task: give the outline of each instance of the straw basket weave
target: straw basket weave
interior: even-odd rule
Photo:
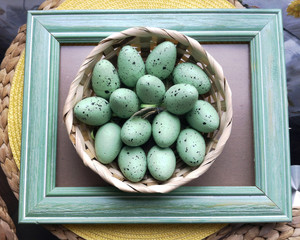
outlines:
[[[123,191],[130,192],[157,193],[156,192],[164,193],[171,191],[182,185],[198,177],[202,174],[212,165],[214,161],[221,153],[230,135],[232,123],[232,106],[231,91],[224,76],[222,68],[204,49],[199,42],[176,31],[149,27],[138,27],[128,29],[110,36],[99,43],[87,57],[81,66],[75,79],[71,84],[64,108],[64,119],[69,136],[77,152],[82,159],[85,165],[92,169],[106,181]],[[160,183],[148,175],[141,181],[137,183],[132,183],[124,178],[115,161],[107,165],[101,164],[96,158],[93,140],[91,138],[90,129],[85,125],[79,122],[74,118],[73,111],[74,106],[82,99],[93,95],[90,82],[93,69],[95,65],[99,60],[104,58],[111,61],[114,64],[121,48],[126,45],[133,45],[140,53],[145,60],[155,46],[164,41],[171,41],[176,45],[177,51],[177,60],[176,64],[183,62],[190,62],[198,64],[207,74],[210,78],[212,83],[212,87],[210,92],[202,97],[216,108],[220,118],[220,124],[219,129],[212,133],[205,135],[207,141],[205,158],[202,164],[198,167],[188,167],[182,161],[178,160],[176,165],[176,169],[172,177],[167,181]]]

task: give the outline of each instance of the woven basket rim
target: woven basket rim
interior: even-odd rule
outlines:
[[[90,168],[99,175],[106,181],[123,191],[128,192],[159,193],[165,193],[173,190],[200,176],[207,171],[216,158],[220,155],[231,133],[232,121],[232,107],[231,90],[224,76],[222,67],[201,45],[198,41],[174,30],[170,30],[153,27],[134,27],[115,33],[104,39],[93,49],[83,62],[75,78],[71,84],[68,95],[66,99],[63,111],[63,119],[65,123],[69,137],[74,147],[86,166]],[[226,112],[220,118],[220,126],[218,132],[222,133],[219,137],[211,151],[207,153],[203,162],[200,166],[183,176],[177,177],[173,177],[161,184],[147,185],[140,183],[133,183],[129,181],[124,181],[120,180],[109,171],[107,166],[96,160],[90,158],[90,152],[86,150],[86,143],[81,133],[80,129],[73,124],[73,108],[78,101],[82,99],[82,91],[88,87],[81,84],[83,79],[87,76],[97,61],[101,59],[105,53],[110,52],[117,43],[122,46],[128,44],[128,42],[136,37],[142,38],[154,36],[161,39],[178,42],[178,44],[182,44],[188,48],[192,56],[204,66],[208,72],[213,73],[213,76],[210,76],[219,89],[225,104]],[[217,109],[221,109],[220,100],[217,100]]]

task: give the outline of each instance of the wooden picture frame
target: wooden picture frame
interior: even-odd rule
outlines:
[[[28,16],[23,109],[19,222],[24,223],[201,223],[290,221],[292,217],[291,208],[290,167],[286,81],[283,42],[282,23],[280,10],[205,10],[193,9],[183,10],[176,9],[172,10],[125,10],[59,11],[29,11]],[[113,33],[138,25],[159,27],[179,31],[198,40],[209,42],[244,42],[250,44],[254,142],[255,162],[255,186],[235,187],[182,187],[168,194],[136,194],[124,193],[113,187],[55,187],[56,163],[56,138],[59,80],[60,43],[95,43]]]

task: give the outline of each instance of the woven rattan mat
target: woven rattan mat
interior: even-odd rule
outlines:
[[[1,138],[0,156],[1,166],[7,177],[10,187],[18,199],[19,185],[19,171],[12,154],[8,137],[8,104],[17,102],[10,99],[11,85],[15,78],[15,71],[18,63],[21,53],[25,46],[26,30],[26,26],[22,26],[18,34],[7,51],[4,59],[0,67],[0,95],[1,99],[0,110],[0,140]],[[206,239],[300,239],[300,210],[295,209],[293,212],[293,223],[253,224],[232,224],[227,226],[221,230]],[[78,225],[74,229],[74,225],[67,225],[68,229],[61,225],[47,225],[45,227],[60,239],[82,239],[79,235],[87,239],[121,239],[155,239],[174,239],[166,236],[167,229],[163,230],[164,234],[158,234],[154,237],[150,238],[140,235],[143,231],[146,225],[142,226],[136,235],[129,234],[132,230],[132,226],[128,228],[128,226],[119,225],[120,232],[114,236],[106,234],[112,231],[116,231],[116,226],[110,230],[109,228],[101,234],[85,234],[92,231],[88,225],[81,226],[81,231]],[[201,6],[205,7],[222,6],[223,0],[218,1],[193,1],[194,5],[188,5],[188,7],[197,7]],[[44,10],[55,8],[60,5],[62,1],[53,0],[44,2],[39,9]],[[74,5],[74,2],[68,0],[59,7],[64,8],[80,9],[85,8],[87,2],[83,5],[78,4]],[[202,239],[201,234],[195,235],[189,235],[186,227],[183,229],[179,228],[180,232],[184,231],[188,234],[185,236],[177,236],[176,239]],[[176,8],[176,4],[190,1],[171,1],[165,8]],[[191,229],[194,233],[200,230],[196,223]],[[239,3],[234,1],[230,1],[237,7],[242,7]],[[90,7],[95,6],[95,2],[90,0]],[[13,226],[8,224],[12,230],[14,229]],[[162,4],[162,1],[155,4]],[[204,6],[201,4],[210,4]],[[126,5],[128,9],[131,6]],[[178,6],[184,7],[182,4]],[[102,7],[104,6],[102,1]],[[77,236],[74,232],[77,232]]]
[[[16,240],[17,238],[16,233],[16,229],[14,224],[10,216],[9,216],[7,207],[5,203],[1,197],[0,198],[0,239]]]

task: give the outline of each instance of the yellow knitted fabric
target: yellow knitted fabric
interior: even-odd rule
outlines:
[[[8,118],[8,135],[9,141],[13,156],[18,167],[20,170],[20,163],[21,141],[22,115],[23,97],[24,70],[25,54],[23,50],[18,63],[16,67],[11,86],[10,95],[9,107]]]
[[[110,224],[82,225],[65,225],[67,228],[83,238],[90,240],[113,239],[128,239],[135,240],[139,239],[154,240],[169,240],[173,239],[188,240],[193,240],[202,239],[216,232],[225,226],[225,224]],[[84,1],[80,0],[66,0],[56,9],[65,10],[96,9],[136,9],[189,8],[234,8],[233,5],[225,0],[162,0],[133,0],[129,1],[109,0],[88,0]],[[21,133],[23,94],[24,68],[25,57],[23,52],[16,68],[12,83],[10,94],[10,101],[8,117],[8,135],[13,156],[18,167],[20,167]]]
[[[70,10],[93,9],[168,9],[199,8],[235,8],[232,4],[225,0],[121,0],[123,1],[117,0],[101,0],[103,1],[95,0],[89,0],[85,1],[79,0],[67,0],[61,4],[57,9],[62,10],[66,10],[66,9]]]
[[[117,225],[111,224],[107,225],[103,224],[101,225],[64,225],[65,227],[74,232],[85,239],[92,240],[112,239],[125,240],[182,240],[199,240],[204,238],[214,233],[226,225],[222,224],[115,224]]]

